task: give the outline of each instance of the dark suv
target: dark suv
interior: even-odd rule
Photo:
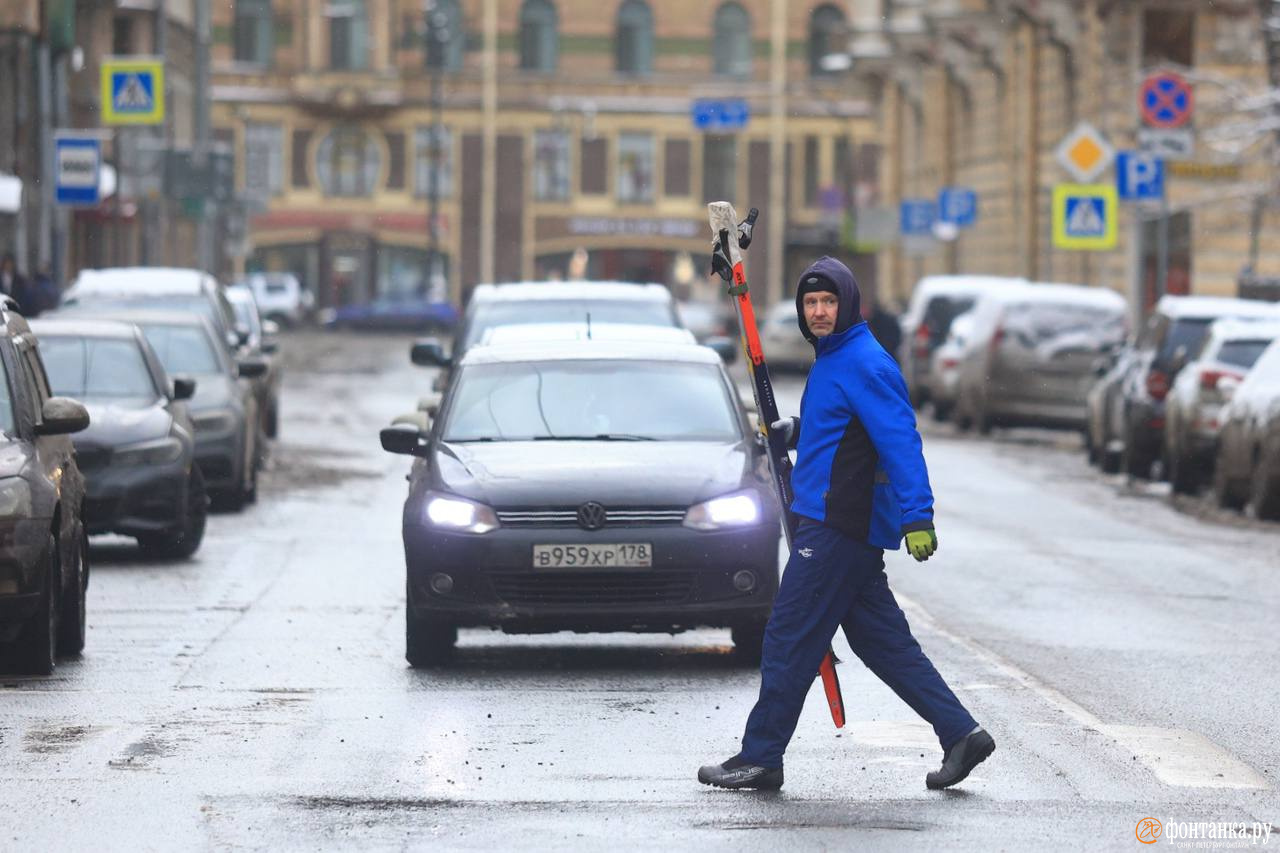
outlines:
[[[35,338],[25,321],[6,300],[0,306],[0,361],[6,381],[0,391],[0,544],[0,669],[44,676],[52,671],[57,654],[78,654],[85,644],[85,594],[88,580],[87,539],[81,513],[86,488],[68,434],[84,430],[90,422],[86,409],[74,400],[52,396]]]

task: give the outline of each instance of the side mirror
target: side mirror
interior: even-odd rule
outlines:
[[[248,344],[251,338],[251,330],[246,326],[237,323],[234,329],[234,333],[236,341],[235,347],[244,346]]]
[[[90,422],[89,414],[83,405],[77,401],[63,397],[50,397],[42,406],[42,422],[35,427],[35,433],[42,436],[71,434],[82,431],[88,427]]]
[[[437,414],[442,398],[442,394],[432,394],[419,399],[417,406],[418,412],[425,412],[429,417],[434,418]]]
[[[237,367],[239,378],[254,379],[264,376],[268,370],[268,366],[266,362],[260,359],[245,359],[238,362]]]
[[[417,425],[404,423],[397,423],[384,428],[380,432],[380,439],[383,449],[388,452],[402,455],[421,456],[425,455],[426,448]]]
[[[412,346],[410,355],[412,363],[418,366],[431,367],[450,367],[453,361],[446,356],[440,343],[434,340],[423,340],[415,342]]]
[[[714,336],[706,339],[704,345],[715,351],[726,365],[732,364],[735,362],[739,349],[738,342],[732,338],[725,336]]]
[[[186,377],[175,377],[172,382],[173,387],[172,398],[175,401],[191,399],[194,395],[196,387],[196,380]]]

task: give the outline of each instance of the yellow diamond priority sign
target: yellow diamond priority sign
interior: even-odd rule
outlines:
[[[1079,182],[1091,182],[1113,162],[1115,152],[1104,136],[1088,122],[1080,122],[1061,142],[1055,152],[1060,165]]]

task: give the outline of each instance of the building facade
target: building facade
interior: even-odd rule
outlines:
[[[459,300],[476,282],[536,279],[573,274],[573,253],[585,248],[590,277],[667,282],[684,291],[707,287],[705,272],[710,237],[704,204],[723,199],[763,210],[759,235],[750,253],[753,278],[775,298],[815,253],[841,254],[873,289],[876,255],[857,242],[853,223],[857,200],[873,199],[880,170],[871,102],[839,65],[851,27],[844,6],[793,0],[744,0],[694,5],[668,0],[437,0],[425,10],[420,0],[239,0],[213,10],[214,132],[238,151],[240,184],[252,211],[242,262],[249,268],[294,270],[326,306],[431,293]]]
[[[1111,287],[1129,295],[1135,307],[1148,307],[1160,293],[1234,294],[1243,269],[1270,276],[1280,274],[1280,257],[1267,249],[1280,235],[1280,219],[1274,207],[1276,168],[1274,134],[1266,129],[1268,75],[1262,6],[1257,0],[1131,0],[869,0],[851,46],[854,68],[880,88],[878,122],[884,133],[883,190],[889,204],[915,198],[936,198],[945,186],[973,188],[978,196],[978,219],[952,240],[898,241],[880,253],[882,282],[902,299],[921,276],[936,273],[996,273]],[[1108,251],[1074,251],[1054,247],[1052,210],[1053,186],[1075,182],[1055,157],[1060,142],[1081,120],[1093,124],[1117,150],[1139,148],[1140,88],[1148,74],[1166,70],[1180,74],[1194,89],[1193,150],[1185,160],[1165,163],[1166,205],[1120,203],[1116,247]],[[1115,185],[1114,166],[1092,180]]]

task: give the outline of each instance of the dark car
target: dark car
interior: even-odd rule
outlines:
[[[491,626],[513,633],[553,631],[678,631],[702,626],[731,627],[735,644],[747,657],[756,657],[778,582],[779,510],[772,493],[766,454],[715,351],[697,345],[596,341],[474,347],[462,360],[433,425],[421,411],[382,431],[384,449],[416,456],[402,520],[407,572],[406,657],[415,666],[441,660],[453,646],[459,626]]]
[[[203,479],[195,460],[195,431],[184,402],[194,394],[195,384],[190,378],[171,381],[142,332],[131,324],[103,321],[52,320],[33,323],[54,393],[82,400],[89,412],[92,425],[74,438],[78,462],[86,477],[85,523],[90,534],[115,533],[135,537],[144,552],[155,557],[184,558],[196,553],[204,533],[208,500]]]
[[[1243,381],[1237,385],[1232,380],[1225,389],[1231,398],[1223,412],[1213,487],[1215,497],[1220,506],[1239,509],[1251,501],[1257,517],[1280,521],[1280,340],[1272,342],[1254,364]]]
[[[1109,427],[1103,448],[1106,453],[1114,440],[1121,446],[1121,468],[1132,477],[1148,477],[1154,462],[1161,458],[1164,442],[1165,398],[1182,368],[1201,344],[1212,321],[1225,318],[1248,319],[1275,319],[1280,316],[1280,308],[1269,304],[1238,299],[1194,296],[1165,296],[1160,299],[1141,333],[1132,354],[1124,360],[1125,371],[1117,379],[1113,390],[1117,397],[1108,403]]]
[[[326,309],[321,312],[321,323],[327,329],[424,331],[429,330],[450,330],[456,325],[458,318],[457,310],[452,303],[416,297],[387,297],[364,303],[357,303]]]
[[[262,460],[257,402],[251,382],[265,373],[267,367],[261,360],[248,357],[233,361],[225,347],[219,347],[215,330],[201,315],[190,313],[136,312],[109,317],[138,324],[169,376],[195,379],[195,393],[186,405],[195,428],[195,453],[208,493],[218,506],[235,511],[257,499],[257,476]]]
[[[257,400],[263,433],[267,437],[276,438],[279,430],[279,401],[282,370],[278,353],[278,325],[273,321],[263,319],[253,291],[245,287],[227,288],[226,294],[241,325],[248,330],[246,353],[266,364],[266,372],[252,383]]]
[[[0,303],[0,365],[6,381],[0,387],[0,531],[0,669],[42,676],[51,673],[57,656],[79,654],[85,643],[85,605],[89,571],[86,533],[82,518],[85,486],[69,435],[89,426],[89,414],[79,402],[52,395],[35,339],[24,319]]]

